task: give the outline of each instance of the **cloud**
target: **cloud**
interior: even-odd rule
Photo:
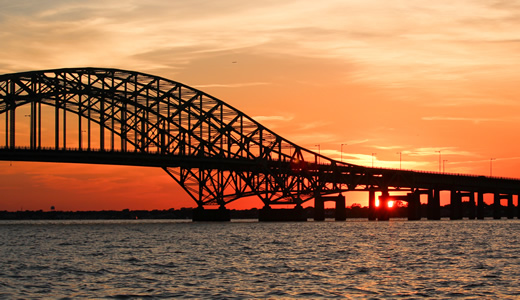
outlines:
[[[513,120],[506,118],[478,118],[456,117],[434,116],[429,116],[431,117],[423,117],[420,119],[427,121],[453,121],[472,122],[478,124],[482,122],[510,122]]]
[[[413,156],[437,156],[441,155],[441,158],[443,155],[447,155],[470,156],[476,156],[476,154],[467,151],[461,150],[457,150],[456,148],[450,147],[441,147],[437,148],[431,147],[419,147],[421,148],[417,148],[410,150],[402,151],[403,156],[404,155]]]
[[[251,118],[259,122],[270,121],[281,121],[286,122],[291,121],[295,118],[292,116],[255,116]]]
[[[239,83],[219,84],[197,84],[191,85],[194,87],[199,89],[208,88],[233,88],[248,87],[253,86],[268,85],[271,83],[265,82],[251,82],[247,83]]]

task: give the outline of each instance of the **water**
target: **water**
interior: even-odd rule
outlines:
[[[346,222],[269,223],[247,222],[215,223],[189,223],[174,221],[136,221],[4,221],[0,223],[0,298],[40,299],[45,298],[114,298],[118,299],[157,298],[249,299],[254,298],[329,298],[368,299],[394,298],[413,299],[428,297],[438,298],[511,299],[520,297],[520,220],[452,221],[428,221],[410,222],[402,220],[392,220],[388,222],[370,222],[362,220],[350,220]]]

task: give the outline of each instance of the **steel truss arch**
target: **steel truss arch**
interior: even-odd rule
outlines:
[[[77,114],[78,123],[72,131],[77,130],[78,141],[75,149],[81,151],[98,151],[133,152],[161,155],[172,160],[160,166],[201,206],[211,204],[224,205],[241,197],[258,196],[266,204],[300,204],[322,194],[335,193],[356,188],[359,184],[366,185],[359,174],[366,175],[366,169],[355,165],[335,161],[288,141],[228,104],[199,90],[171,80],[138,72],[115,69],[97,68],[67,68],[0,75],[0,115],[5,114],[5,149],[18,150],[15,135],[15,111],[19,106],[30,105],[30,150],[42,150],[41,106],[55,107],[54,147],[50,150],[70,150],[71,142],[67,140],[67,114]],[[358,180],[360,184],[344,180],[349,173]],[[83,139],[83,132],[87,132],[87,143]],[[99,128],[92,130],[91,122]],[[195,157],[200,162],[191,163]]]

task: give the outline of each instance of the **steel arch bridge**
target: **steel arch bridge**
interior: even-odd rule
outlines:
[[[201,91],[178,82],[138,72],[101,68],[68,68],[17,73],[0,75],[0,118],[3,138],[0,145],[0,160],[15,160],[112,164],[161,167],[191,196],[198,206],[217,205],[224,208],[226,204],[243,197],[258,196],[266,207],[278,204],[290,204],[298,207],[312,199],[322,199],[327,195],[357,190],[378,191],[384,195],[391,191],[447,190],[520,195],[520,180],[473,176],[465,176],[364,167],[331,159],[297,145],[271,131],[240,111],[220,100]],[[16,128],[21,118],[26,127]],[[22,117],[16,112],[23,109],[25,113]]]

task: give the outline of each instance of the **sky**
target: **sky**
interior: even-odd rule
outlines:
[[[472,0],[444,1],[405,0],[397,1],[368,0],[278,1],[202,1],[38,0],[16,1],[0,0],[0,74],[34,70],[68,67],[109,67],[143,72],[164,77],[199,89],[233,106],[290,141],[335,159],[366,166],[382,167],[520,178],[520,102],[517,91],[520,84],[520,3],[513,1]],[[54,205],[57,210],[156,209],[191,207],[196,205],[162,169],[118,166],[8,162],[0,162],[0,210],[47,210]],[[347,193],[347,206],[357,202],[365,206],[368,198],[362,193]],[[259,201],[242,199],[234,202],[230,208],[258,207]]]

